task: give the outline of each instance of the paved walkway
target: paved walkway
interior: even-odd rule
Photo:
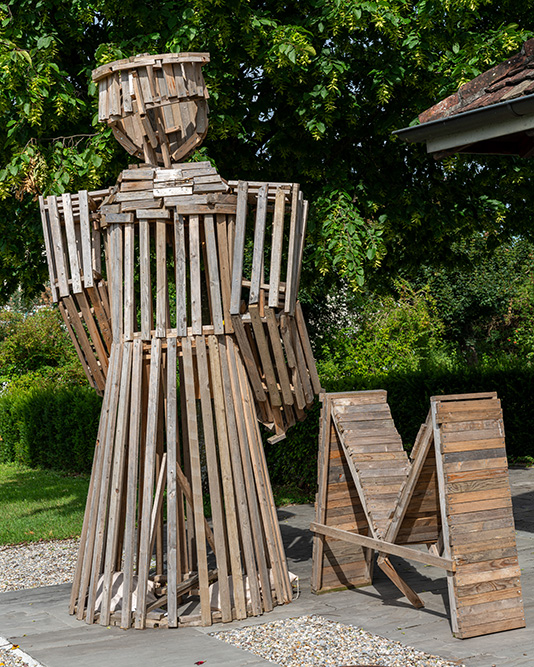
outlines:
[[[46,667],[135,667],[139,666],[186,667],[205,660],[205,667],[259,667],[273,664],[207,635],[214,630],[238,627],[309,614],[319,614],[329,619],[358,626],[368,631],[473,667],[532,667],[534,661],[534,470],[510,470],[527,628],[466,640],[452,638],[448,616],[448,603],[445,579],[441,570],[393,559],[407,581],[424,600],[426,608],[415,610],[378,569],[373,587],[315,596],[310,593],[311,555],[311,534],[307,528],[313,517],[313,507],[308,505],[282,508],[279,514],[291,570],[300,576],[301,592],[299,599],[262,617],[209,628],[186,628],[175,630],[122,631],[114,627],[88,626],[67,614],[70,585],[64,585],[0,594],[0,636],[6,637]]]

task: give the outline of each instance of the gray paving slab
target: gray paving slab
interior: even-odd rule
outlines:
[[[206,667],[258,667],[274,664],[214,638],[208,634],[218,630],[254,625],[296,616],[318,614],[329,619],[356,626],[373,633],[472,667],[525,667],[534,664],[534,470],[510,470],[527,628],[460,641],[452,636],[448,613],[448,600],[445,578],[440,570],[393,558],[398,569],[425,602],[425,609],[413,609],[381,571],[376,571],[373,587],[314,596],[310,591],[312,537],[308,528],[314,512],[310,504],[279,509],[280,523],[291,570],[300,577],[300,596],[289,605],[277,608],[265,616],[208,628],[185,628],[174,630],[123,631],[114,627],[89,626],[68,615],[69,584],[0,594],[0,636],[6,637],[46,667],[132,667],[148,665],[187,667],[203,660]]]

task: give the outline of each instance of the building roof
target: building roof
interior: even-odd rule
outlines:
[[[534,38],[524,43],[520,52],[461,86],[458,91],[436,104],[419,115],[419,125],[399,130],[394,133],[402,139],[409,142],[423,141],[427,143],[427,150],[439,158],[456,152],[473,153],[515,154],[525,157],[534,153]]]

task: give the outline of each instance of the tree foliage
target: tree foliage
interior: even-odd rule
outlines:
[[[90,81],[90,69],[111,60],[143,52],[210,51],[212,61],[204,69],[211,96],[210,132],[204,148],[225,177],[300,181],[311,201],[310,240],[306,260],[312,269],[307,277],[342,275],[356,287],[371,275],[414,269],[424,262],[451,262],[450,241],[484,229],[495,244],[511,234],[526,233],[530,166],[515,160],[485,159],[481,165],[461,156],[436,165],[420,148],[403,146],[391,137],[391,131],[411,123],[418,113],[515,51],[533,33],[527,32],[533,3],[489,0],[302,0],[286,3],[276,1],[142,0],[11,0],[0,5],[0,299],[5,299],[19,283],[29,293],[46,280],[36,195],[109,185],[130,159],[97,120],[95,90]]]

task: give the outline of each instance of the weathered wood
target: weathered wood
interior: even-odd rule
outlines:
[[[236,219],[235,236],[232,259],[232,281],[231,288],[230,315],[238,315],[240,310],[241,296],[241,285],[243,277],[243,263],[246,225],[248,184],[244,181],[240,181],[238,185],[237,196]]]
[[[141,322],[141,336],[143,340],[150,340],[150,333],[152,329],[152,308],[151,285],[150,254],[150,235],[149,224],[147,220],[139,220],[139,251],[140,273],[140,300]]]
[[[195,384],[192,351],[190,338],[184,337],[181,342],[182,346],[185,394],[187,415],[188,438],[190,450],[191,482],[193,497],[193,506],[196,542],[196,549],[199,579],[199,588],[202,624],[211,626],[211,608],[210,604],[205,526],[203,512],[202,485],[200,455],[199,449],[197,417],[195,395]]]
[[[267,209],[267,185],[265,184],[259,189],[257,199],[253,253],[251,277],[251,281],[249,297],[249,304],[254,304],[258,303],[260,294],[260,285],[262,281],[263,266],[264,260],[264,244]]]
[[[204,232],[205,236],[210,298],[212,323],[215,335],[224,333],[223,311],[222,306],[221,289],[217,256],[217,248],[215,234],[214,220],[213,215],[204,215]]]
[[[138,575],[138,581],[136,607],[134,613],[135,627],[141,629],[145,627],[146,619],[146,600],[148,576],[152,554],[149,550],[150,544],[150,521],[152,513],[154,488],[157,436],[158,412],[160,408],[159,401],[161,374],[161,339],[154,338],[151,345],[150,358],[150,378],[146,422],[144,473],[142,493],[143,501],[139,529],[139,557],[137,569]]]
[[[279,291],[283,245],[284,215],[285,209],[285,194],[282,189],[278,189],[276,195],[273,222],[272,243],[271,248],[269,285],[270,284],[268,303],[269,307],[278,308]]]
[[[201,284],[200,253],[200,241],[199,218],[198,214],[189,216],[189,244],[190,266],[190,282],[191,304],[191,322],[193,336],[202,334]]]

